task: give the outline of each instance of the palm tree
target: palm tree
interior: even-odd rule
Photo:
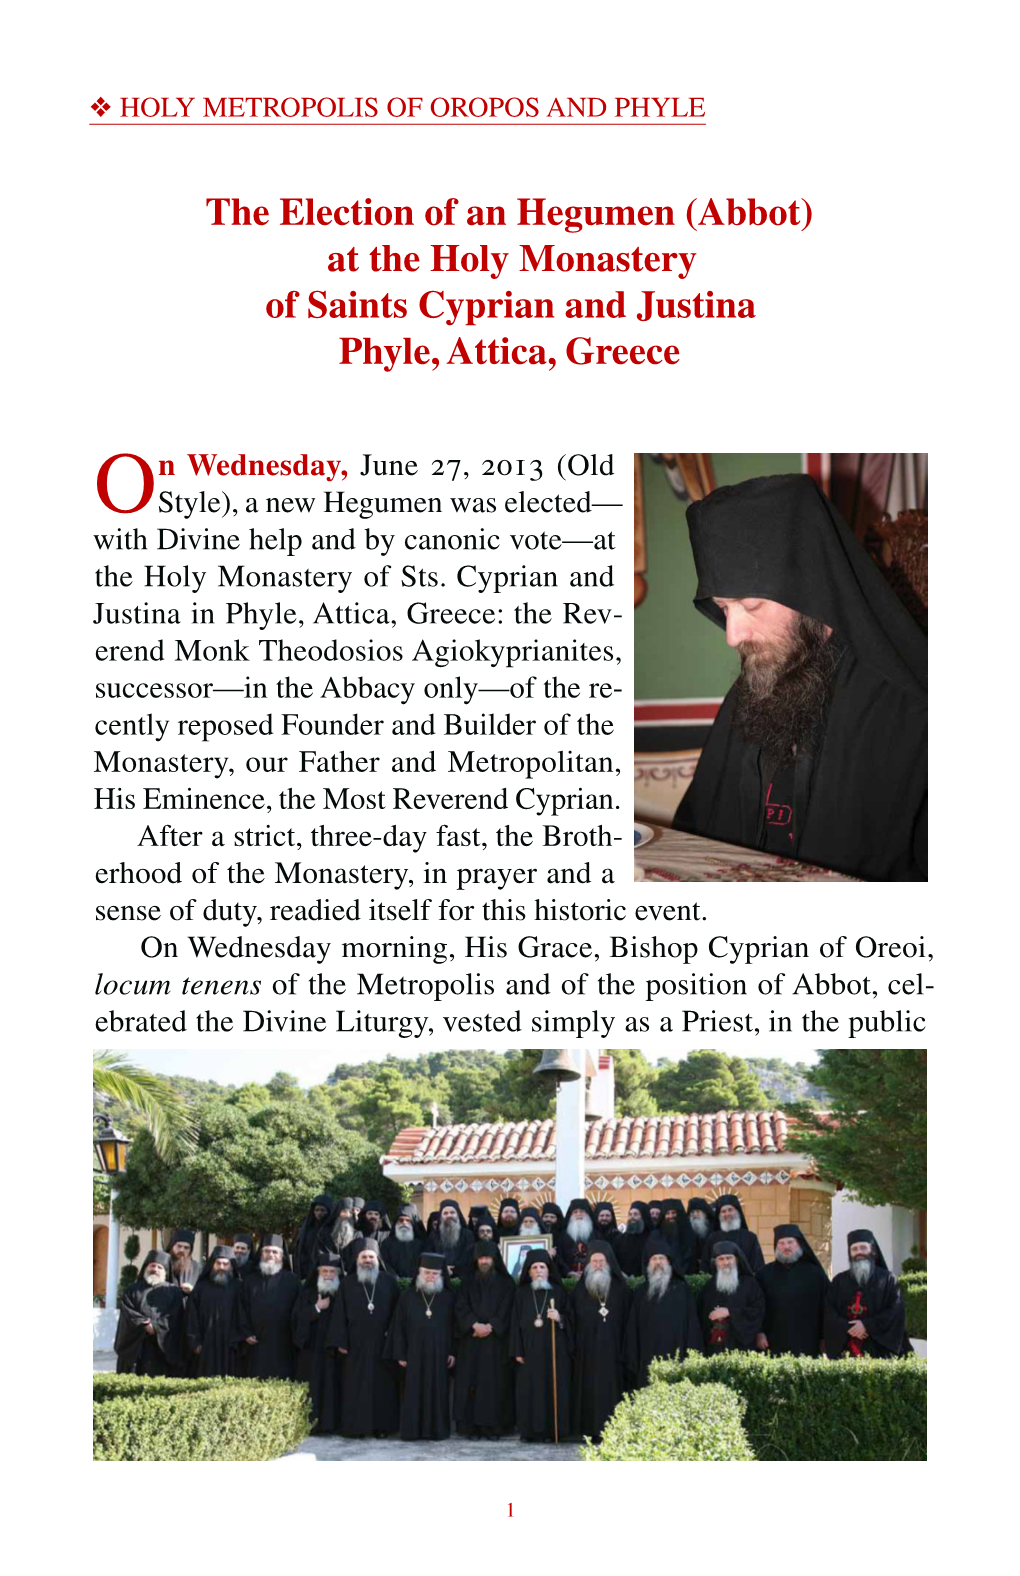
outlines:
[[[132,1064],[117,1052],[94,1052],[93,1094],[103,1102],[112,1101],[128,1107],[142,1118],[148,1128],[157,1152],[163,1161],[172,1164],[194,1149],[198,1128],[192,1111],[182,1097],[162,1078]]]

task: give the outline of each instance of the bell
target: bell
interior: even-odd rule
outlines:
[[[543,1052],[541,1061],[534,1071],[533,1076],[550,1080],[557,1085],[564,1081],[574,1081],[580,1078],[581,1074],[572,1064],[570,1051],[565,1050],[548,1050]]]

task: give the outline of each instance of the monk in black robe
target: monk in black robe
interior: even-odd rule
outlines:
[[[402,1204],[397,1210],[393,1219],[393,1229],[381,1247],[382,1264],[387,1271],[401,1279],[414,1280],[425,1244],[423,1235],[419,1235],[417,1228],[420,1224],[414,1205]]]
[[[687,516],[698,579],[695,607],[726,631],[727,643],[741,652],[741,673],[720,708],[691,783],[677,809],[673,826],[704,836],[771,851],[870,880],[925,880],[927,867],[927,661],[925,636],[865,550],[810,477],[788,474],[718,489],[689,507]]]
[[[153,1376],[183,1375],[184,1298],[180,1289],[171,1279],[171,1260],[167,1253],[154,1249],[144,1259],[137,1279],[122,1295],[114,1349],[117,1355],[116,1372]]]
[[[585,1268],[571,1296],[574,1329],[571,1381],[571,1434],[599,1442],[605,1425],[621,1399],[626,1387],[626,1331],[630,1313],[631,1293],[610,1245],[600,1238],[591,1239]]]
[[[756,1274],[766,1263],[757,1235],[748,1228],[741,1203],[737,1195],[723,1195],[715,1202],[719,1229],[707,1238],[703,1268],[712,1268],[715,1243],[722,1240],[738,1246],[751,1271]]]
[[[646,1240],[651,1231],[647,1205],[642,1201],[635,1201],[629,1208],[625,1226],[617,1235],[613,1242],[614,1253],[622,1271],[627,1277],[636,1277],[642,1273]]]
[[[500,1200],[497,1213],[498,1234],[500,1238],[518,1235],[518,1231],[520,1215],[520,1205],[518,1200],[514,1198],[505,1198]]]
[[[477,1243],[483,1241],[498,1244],[499,1233],[497,1223],[488,1208],[482,1208],[474,1217],[475,1223],[472,1229]]]
[[[554,1200],[546,1200],[541,1207],[541,1220],[543,1233],[552,1237],[554,1245],[565,1224],[565,1217],[562,1210]]]
[[[341,1277],[350,1271],[352,1261],[349,1250],[357,1233],[355,1222],[356,1217],[355,1200],[351,1197],[342,1197],[336,1200],[322,1233],[322,1246],[341,1257]]]
[[[698,1242],[694,1235],[682,1199],[663,1199],[660,1220],[653,1233],[668,1245],[670,1261],[677,1265],[680,1273],[684,1275],[694,1272],[698,1267],[700,1255]],[[644,1258],[646,1264],[648,1255],[646,1247]]]
[[[870,1356],[883,1359],[910,1354],[912,1348],[905,1326],[905,1308],[895,1276],[889,1271],[878,1243],[871,1230],[859,1229],[848,1233],[849,1269],[834,1276],[827,1295],[824,1320],[825,1350],[829,1358]]]
[[[636,1387],[648,1384],[650,1363],[656,1357],[676,1357],[682,1362],[690,1351],[703,1352],[703,1338],[694,1296],[686,1283],[679,1253],[659,1234],[648,1239],[645,1263],[645,1284],[633,1292],[625,1342],[625,1360],[630,1383]]]
[[[612,1244],[619,1228],[616,1218],[615,1207],[610,1200],[603,1199],[594,1203],[593,1208],[595,1224],[595,1233],[599,1238]]]
[[[187,1300],[185,1322],[186,1345],[190,1355],[188,1370],[193,1377],[232,1376],[238,1374],[238,1348],[243,1332],[241,1320],[241,1286],[232,1247],[220,1245],[213,1250]]]
[[[387,1355],[399,1364],[403,1374],[400,1410],[400,1439],[407,1441],[448,1439],[450,1432],[450,1381],[455,1364],[454,1343],[454,1294],[447,1284],[444,1256],[427,1252],[422,1255],[415,1284],[402,1292],[389,1333]]]
[[[318,1262],[305,1284],[300,1289],[292,1310],[292,1337],[296,1354],[295,1379],[308,1384],[314,1420],[312,1432],[318,1434],[336,1434],[339,1430],[340,1404],[340,1359],[335,1346],[330,1344],[331,1314],[340,1289],[342,1274],[339,1255],[321,1247],[317,1253]]]
[[[358,1214],[355,1227],[356,1234],[364,1238],[373,1237],[381,1243],[385,1241],[391,1230],[390,1222],[384,1205],[378,1200],[368,1200]]]
[[[492,1439],[512,1431],[514,1418],[513,1394],[514,1368],[509,1351],[509,1338],[514,1306],[515,1287],[496,1242],[476,1241],[473,1273],[463,1281],[456,1295],[454,1314],[457,1341],[454,1392],[454,1416],[458,1432],[468,1437]]]
[[[704,1338],[706,1356],[740,1350],[755,1350],[758,1336],[762,1328],[765,1310],[764,1294],[738,1243],[733,1240],[735,1233],[716,1241],[713,1250],[713,1267],[710,1281],[703,1287],[699,1301],[699,1318]]]
[[[540,1212],[536,1207],[527,1206],[521,1210],[518,1235],[525,1238],[540,1238],[543,1234],[543,1229]]]
[[[785,1223],[774,1227],[774,1261],[757,1272],[765,1299],[764,1328],[757,1338],[757,1349],[777,1355],[819,1356],[822,1348],[824,1315],[829,1279],[799,1227]]]
[[[442,1256],[448,1274],[452,1277],[460,1278],[472,1261],[474,1238],[467,1226],[459,1205],[448,1200],[440,1207],[438,1227],[427,1241],[426,1247],[429,1254]]]
[[[233,1244],[236,1265],[238,1273],[242,1280],[252,1273],[257,1273],[257,1263],[254,1239],[250,1233],[243,1232],[235,1234]]]
[[[296,1355],[292,1333],[292,1315],[301,1285],[298,1277],[284,1265],[285,1244],[281,1236],[271,1234],[264,1236],[259,1257],[259,1272],[243,1281],[240,1316],[243,1338],[247,1347],[250,1377],[262,1379],[290,1379],[294,1377]]]
[[[710,1267],[710,1260],[708,1256],[708,1244],[718,1227],[714,1205],[708,1200],[700,1197],[693,1197],[687,1203],[687,1217],[691,1228],[695,1250],[695,1260],[692,1271],[707,1271]]]
[[[566,1224],[556,1243],[556,1262],[562,1276],[574,1276],[582,1273],[588,1259],[589,1245],[595,1234],[594,1210],[586,1198],[576,1198],[571,1201],[566,1211]]]
[[[203,1261],[193,1256],[193,1251],[196,1234],[194,1230],[179,1229],[173,1232],[169,1245],[169,1253],[171,1260],[171,1280],[180,1287],[186,1299],[197,1283],[203,1269]]]
[[[573,1349],[573,1311],[554,1260],[544,1247],[530,1251],[522,1267],[516,1292],[511,1329],[510,1350],[516,1366],[515,1405],[517,1429],[523,1442],[565,1439],[570,1428],[571,1361]],[[555,1341],[555,1388],[552,1345]]]
[[[312,1199],[290,1255],[292,1268],[302,1283],[307,1282],[317,1266],[319,1250],[326,1245],[329,1228],[336,1205],[335,1201],[329,1194],[323,1193]]]
[[[395,1432],[399,1424],[400,1395],[397,1366],[385,1356],[388,1334],[400,1294],[396,1277],[381,1267],[379,1244],[373,1239],[359,1239],[360,1247],[352,1272],[344,1277],[331,1314],[328,1344],[336,1349],[341,1361],[341,1402],[339,1432],[346,1437],[384,1437]]]

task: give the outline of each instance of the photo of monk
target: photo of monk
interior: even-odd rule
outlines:
[[[636,708],[637,770],[635,857],[640,877],[670,879],[669,860],[680,861],[672,879],[852,879],[874,881],[927,880],[927,695],[926,562],[924,619],[889,567],[898,568],[887,546],[891,535],[849,528],[816,476],[803,472],[762,475],[705,489],[684,507],[677,497],[674,530],[686,537],[693,566],[693,596],[674,603],[674,622],[706,621],[710,640],[732,661],[733,680],[718,701],[700,696],[702,735],[676,738],[688,750],[643,751],[641,704]],[[675,803],[641,804],[641,785],[679,754],[683,770],[657,774],[676,791]],[[648,584],[655,587],[655,542],[645,537]],[[636,611],[636,646],[640,646],[648,598]],[[724,847],[707,869],[705,842]],[[667,701],[652,720],[661,738]],[[884,510],[876,525],[892,524]]]

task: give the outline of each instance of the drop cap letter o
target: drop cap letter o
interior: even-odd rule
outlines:
[[[152,497],[154,486],[154,477],[150,466],[138,455],[127,453],[121,453],[108,458],[101,467],[97,477],[97,490],[102,501],[107,508],[115,512],[124,513],[136,512],[144,507]],[[142,469],[143,483],[142,494],[138,503],[130,508],[120,508],[111,501],[108,488],[108,478],[111,467],[119,458],[128,458],[137,462]]]

